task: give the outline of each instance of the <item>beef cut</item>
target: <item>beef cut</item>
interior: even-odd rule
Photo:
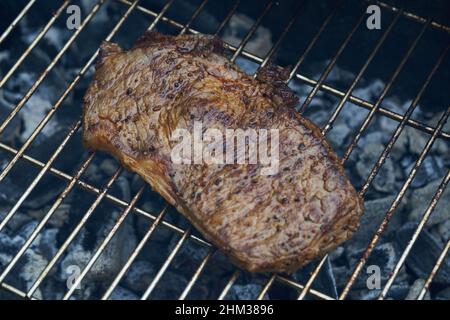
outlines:
[[[256,79],[243,72],[225,56],[221,40],[207,35],[170,36],[148,31],[130,50],[124,51],[117,44],[106,42],[102,45],[93,81],[85,94],[83,116],[83,138],[85,146],[91,150],[104,150],[116,158],[128,169],[137,173],[182,214],[208,239],[224,252],[239,266],[253,272],[273,271],[290,272],[333,249],[351,236],[358,226],[363,210],[363,201],[349,181],[338,158],[316,125],[295,112],[296,97],[283,81],[287,75],[285,70],[270,65],[260,70]],[[260,161],[240,163],[207,163],[184,159],[181,163],[173,160],[173,149],[181,142],[173,139],[175,131],[194,132],[196,124],[201,123],[202,133],[211,128],[224,132],[231,129],[254,130],[260,133],[265,129],[267,135],[275,129],[278,134],[278,170],[270,174],[262,174],[263,165]],[[235,161],[240,147],[225,139],[221,142],[225,151],[229,146]],[[275,145],[274,136],[270,136],[267,146]],[[250,151],[249,143],[243,146],[244,151]]]

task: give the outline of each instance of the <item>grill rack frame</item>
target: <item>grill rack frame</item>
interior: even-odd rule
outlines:
[[[323,134],[328,131],[347,100],[370,111],[359,131],[346,151],[343,162],[345,162],[375,114],[380,114],[399,122],[397,129],[372,170],[360,193],[364,195],[403,129],[408,126],[430,134],[431,136],[384,219],[364,254],[358,262],[354,271],[338,299],[345,299],[349,291],[413,179],[418,169],[427,155],[436,139],[450,140],[450,134],[442,130],[450,112],[450,106],[444,113],[436,126],[431,127],[415,120],[409,119],[435,72],[447,54],[449,45],[443,50],[407,112],[403,115],[387,110],[381,106],[383,98],[396,79],[426,29],[434,28],[450,34],[450,27],[378,1],[366,1],[380,5],[384,9],[396,13],[395,18],[402,16],[422,24],[423,28],[399,65],[375,104],[370,103],[351,94],[354,86],[359,80],[372,59],[365,64],[349,89],[344,92],[324,84],[328,74],[335,65],[340,54],[362,21],[364,13],[337,51],[318,81],[309,78],[297,73],[297,69],[322,33],[342,2],[338,3],[333,11],[329,14],[290,74],[288,82],[294,77],[313,88],[300,110],[304,110],[319,91],[330,93],[342,99],[340,105],[322,130]],[[154,222],[124,267],[102,297],[107,299],[132,262],[133,255],[138,253],[156,228],[162,225],[182,236],[147,289],[142,298],[148,298],[179,249],[188,238],[210,248],[208,252],[179,298],[185,299],[195,284],[212,255],[215,249],[210,243],[191,234],[191,228],[184,230],[164,220],[166,206],[157,216],[135,206],[137,201],[144,191],[144,187],[138,191],[131,201],[123,201],[107,192],[123,169],[119,167],[102,190],[80,180],[81,175],[88,166],[96,154],[91,153],[74,176],[51,167],[53,162],[72,136],[81,126],[81,121],[76,122],[62,142],[46,163],[42,162],[26,154],[26,149],[30,145],[94,61],[99,52],[98,48],[50,111],[19,150],[0,142],[0,148],[13,154],[13,158],[0,174],[0,182],[8,173],[20,157],[42,169],[22,196],[23,201],[43,176],[48,172],[70,182],[58,199],[41,222],[42,228],[75,184],[98,196],[81,221],[86,221],[101,201],[105,198],[125,209],[111,231],[117,230],[125,217],[131,212],[143,215]],[[148,29],[153,29],[160,21],[181,29],[180,33],[199,33],[190,26],[209,0],[203,0],[185,25],[163,16],[175,0],[169,0],[159,13],[139,5],[139,1],[115,0],[129,7],[106,38],[109,41],[119,29],[133,10],[139,10],[154,18]],[[264,16],[270,11],[273,1],[268,1],[265,8],[238,47],[226,45],[234,53],[233,60],[241,55],[259,64],[263,67],[275,52],[300,12],[299,7],[266,57],[261,58],[243,49]],[[450,179],[450,169],[433,196],[414,233],[383,290],[379,298],[384,298],[403,264],[409,252],[443,193]],[[7,118],[0,126],[0,134],[24,105],[54,66],[105,1],[99,0],[82,23],[82,27],[76,31]],[[0,287],[23,298],[35,299],[34,294],[58,258],[58,253],[26,293],[8,284],[4,280],[39,232],[36,228],[26,243],[1,273],[0,278]],[[258,297],[262,299],[276,280],[300,291],[299,299],[303,299],[308,293],[322,299],[333,299],[332,297],[311,288],[327,256],[320,261],[305,286],[285,276],[274,274],[270,276]],[[0,89],[28,54],[45,34],[71,0],[66,0],[28,47],[0,84]],[[418,299],[423,299],[430,284],[445,259],[450,247],[450,238],[420,292]],[[31,0],[1,35],[0,40],[1,44],[36,1]],[[114,234],[108,234],[101,246],[95,252],[82,274],[86,275],[90,268]],[[221,293],[219,299],[225,298],[228,291],[240,275],[240,270],[236,269]],[[58,252],[62,253],[83,226],[80,222]],[[12,217],[21,203],[18,202],[0,223],[0,231]],[[224,27],[236,10],[239,4],[237,0],[225,19],[219,26],[219,30]],[[384,41],[383,35],[372,52],[374,56]],[[385,34],[389,34],[396,21],[394,19]],[[67,299],[71,297],[73,290],[69,290],[63,298]],[[76,281],[82,282],[83,276]]]

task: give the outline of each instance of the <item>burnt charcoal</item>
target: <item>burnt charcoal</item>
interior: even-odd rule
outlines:
[[[413,284],[412,284],[406,297],[405,300],[416,300],[425,283],[425,279],[424,279],[418,278],[420,279],[415,280]],[[424,297],[425,300],[431,300],[430,295],[428,291]]]
[[[178,298],[183,291],[187,284],[189,280],[189,278],[181,275],[177,273],[171,271],[167,271],[158,283],[154,290],[150,296],[150,299],[174,299]],[[147,286],[150,284],[149,282]]]
[[[386,213],[391,206],[395,198],[393,195],[388,197],[365,201],[365,213],[362,217],[360,227],[355,234],[354,238],[350,240],[351,247],[357,250],[362,249],[366,247],[381,223]],[[386,234],[389,234],[393,230],[400,226],[402,222],[402,218],[400,213],[405,203],[402,203],[397,211],[392,217]]]
[[[398,260],[399,253],[393,243],[383,243],[374,248],[362,271],[358,277],[353,287],[357,289],[367,289],[367,282],[372,273],[368,271],[368,267],[373,265],[380,267],[381,283],[385,282],[394,269],[395,265]],[[344,272],[345,275],[340,274],[339,277],[336,277],[338,287],[343,287],[348,280],[355,266],[363,254],[365,249],[358,251],[349,250],[347,253],[348,264],[353,267],[346,270],[341,268],[340,272]],[[396,281],[400,281],[405,277],[404,270],[401,270],[399,275]]]
[[[422,217],[426,210],[429,205],[432,198],[436,192],[442,180],[438,179],[430,183],[424,187],[410,192],[408,194],[408,209],[410,210],[409,219],[411,221],[418,221]],[[448,203],[450,203],[450,189],[446,188],[439,201],[432,213],[427,223],[428,226],[432,226],[441,223],[450,219],[450,210],[448,210]]]
[[[443,246],[439,239],[436,239],[431,233],[426,230],[422,230],[411,251],[406,260],[407,267],[417,276],[423,278],[427,278],[435,264],[443,249]],[[414,222],[407,223],[398,230],[396,238],[397,245],[402,249],[406,246],[417,226]],[[450,284],[450,262],[447,258],[443,263],[438,273],[434,279],[434,283],[445,284]]]
[[[257,284],[248,284],[244,285],[234,284],[230,289],[228,293],[226,298],[230,300],[255,300],[258,296],[263,288],[261,285]]]
[[[447,288],[438,292],[434,298],[437,300],[450,300],[450,287]]]
[[[136,294],[131,291],[124,288],[120,286],[117,286],[112,293],[109,299],[110,300],[138,300],[139,298]]]
[[[338,296],[334,270],[333,271],[332,265],[329,258],[327,258],[320,271],[313,283],[312,288],[330,296],[330,297],[337,298]],[[300,283],[306,283],[316,267],[318,262],[314,263],[311,263],[292,275],[293,279]]]
[[[123,286],[128,289],[136,293],[140,294],[144,293],[150,283],[158,270],[156,270],[153,264],[147,261],[138,260],[133,263],[123,279]]]
[[[386,300],[390,300],[392,299],[397,300],[401,300],[405,298],[409,291],[409,287],[410,287],[408,282],[401,282],[399,283],[393,284],[388,293]],[[367,289],[361,289],[357,290],[352,290],[349,294],[348,298],[356,300],[377,300],[381,292],[381,289],[373,289],[371,290]]]
[[[444,171],[443,167],[439,163],[433,155],[426,157],[421,166],[417,172],[411,184],[411,188],[419,188],[424,186],[431,181],[437,179],[443,175]],[[414,165],[413,162],[405,171],[410,173]]]

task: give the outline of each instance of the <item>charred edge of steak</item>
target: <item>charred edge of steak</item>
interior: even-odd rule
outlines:
[[[223,53],[224,49],[224,44],[222,40],[216,36],[206,35],[183,35],[175,37],[162,34],[156,31],[151,30],[145,32],[136,42],[132,48],[132,50],[138,48],[146,48],[152,46],[162,46],[175,45],[180,53],[186,53],[199,54],[213,52],[219,54]]]

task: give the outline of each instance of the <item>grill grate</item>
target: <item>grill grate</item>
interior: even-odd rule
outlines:
[[[191,228],[183,229],[165,219],[167,206],[157,215],[136,206],[146,187],[141,187],[129,203],[110,193],[111,187],[121,174],[123,168],[118,168],[102,190],[80,179],[96,155],[92,152],[73,175],[56,169],[53,165],[58,156],[81,126],[81,120],[77,121],[45,163],[26,153],[28,148],[92,65],[99,53],[98,48],[29,137],[18,150],[0,141],[0,148],[12,154],[12,158],[0,174],[0,182],[4,179],[19,160],[23,159],[37,167],[40,171],[0,223],[1,232],[42,178],[49,173],[68,182],[65,188],[19,250],[0,274],[0,284],[2,288],[22,298],[35,299],[36,291],[86,223],[99,204],[105,199],[124,209],[115,224],[88,261],[74,285],[65,293],[64,300],[72,297],[77,284],[81,283],[130,213],[141,215],[153,222],[103,295],[102,299],[108,299],[157,228],[164,227],[181,236],[171,252],[141,297],[147,299],[160,281],[183,244],[192,240],[209,249],[178,299],[185,299],[203,273],[215,250],[210,243],[191,233]],[[429,139],[387,212],[363,255],[353,267],[353,271],[338,299],[345,299],[395,212],[436,139],[450,140],[450,133],[442,130],[450,113],[450,106],[446,110],[435,127],[410,118],[434,75],[445,58],[449,45],[442,51],[408,109],[404,115],[382,107],[383,100],[395,82],[425,32],[431,28],[449,34],[449,27],[381,2],[375,2],[385,10],[393,12],[394,16],[349,87],[345,92],[324,83],[343,51],[363,22],[366,15],[364,10],[317,81],[298,73],[298,69],[324,32],[344,1],[338,1],[321,25],[296,63],[287,82],[294,78],[311,87],[311,91],[300,107],[300,112],[306,110],[319,91],[336,96],[341,101],[322,130],[323,135],[328,132],[348,101],[369,111],[362,124],[344,154],[343,163],[347,161],[376,114],[395,120],[398,124],[396,129],[360,191],[361,196],[365,194],[388,156],[403,129],[408,126],[429,134]],[[4,281],[64,200],[76,185],[95,196],[95,200],[28,291],[24,292]],[[402,16],[423,26],[393,73],[376,102],[372,103],[354,95],[353,91],[358,83],[398,21]],[[188,22],[183,24],[164,16],[175,0],[169,0],[158,13],[138,4],[140,1],[116,0],[120,4],[127,6],[127,10],[104,40],[111,40],[134,10],[138,10],[153,18],[148,30],[154,29],[161,22],[179,29],[179,33],[199,33],[190,26],[209,0],[203,0],[194,12]],[[238,46],[226,45],[233,52],[232,61],[242,56],[258,63],[259,67],[266,65],[280,47],[283,40],[301,13],[304,1],[300,2],[292,17],[285,23],[285,27],[266,57],[259,57],[245,50],[246,45],[255,32],[264,17],[270,13],[275,1],[268,1],[253,25]],[[27,102],[84,28],[88,25],[105,1],[99,0],[84,19],[80,27],[73,34],[29,90],[0,125],[0,135]],[[378,298],[385,298],[411,250],[442,195],[450,179],[450,171],[447,171],[421,219],[415,231]],[[330,300],[334,298],[311,288],[329,255],[321,259],[307,281],[302,284],[285,275],[274,274],[269,276],[257,299],[263,299],[275,282],[296,289],[300,300],[310,294],[317,298]],[[71,2],[67,0],[59,8],[0,82],[1,89],[4,85]],[[419,299],[423,299],[427,290],[445,259],[450,247],[449,239],[420,293]],[[24,8],[0,37],[2,43],[34,4],[32,0]],[[242,273],[237,268],[227,282],[218,298],[223,299]],[[225,27],[238,8],[239,0],[234,3],[217,30],[216,35]]]

